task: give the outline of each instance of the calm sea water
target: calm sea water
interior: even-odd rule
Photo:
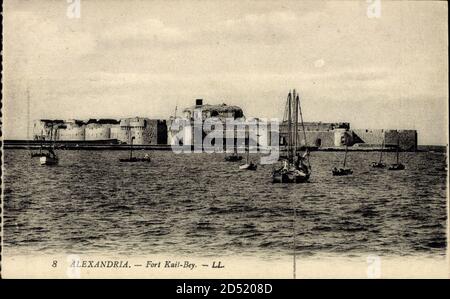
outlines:
[[[378,153],[350,152],[348,158],[348,165],[355,173],[348,177],[332,177],[331,168],[343,160],[343,152],[313,152],[311,158],[313,173],[310,183],[286,185],[270,183],[271,165],[260,165],[256,172],[238,170],[238,163],[224,162],[224,154],[187,154],[177,155],[170,152],[151,152],[152,163],[119,163],[118,158],[128,156],[126,151],[59,151],[60,165],[51,167],[40,166],[37,158],[31,159],[26,150],[6,150],[4,154],[4,252],[31,253],[37,250],[52,253],[86,253],[107,252],[121,254],[144,254],[167,253],[208,255],[221,254],[257,254],[271,256],[291,253],[293,249],[293,204],[296,208],[297,255],[331,254],[351,255],[367,253],[383,255],[444,255],[446,244],[446,162],[445,153],[402,153],[401,158],[408,169],[397,172],[369,168],[370,161],[377,161]],[[387,153],[386,158],[388,163],[395,159],[395,153]]]

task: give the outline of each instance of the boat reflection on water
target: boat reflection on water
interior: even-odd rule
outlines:
[[[386,166],[386,164],[378,162],[372,162],[371,167],[374,168],[385,168]]]
[[[130,158],[123,158],[118,160],[121,162],[151,162],[151,159],[149,158],[145,158],[147,157],[141,158],[134,157]]]

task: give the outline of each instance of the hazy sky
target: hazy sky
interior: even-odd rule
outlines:
[[[81,18],[69,18],[66,13],[68,4],[66,0],[17,1],[7,0],[4,4],[4,36],[3,119],[5,138],[26,138],[27,124],[27,88],[30,95],[30,119],[49,118],[90,118],[142,116],[154,118],[167,118],[174,113],[175,105],[181,108],[194,103],[195,98],[203,98],[206,103],[227,103],[241,106],[247,116],[266,117],[282,117],[285,98],[289,89],[296,88],[301,93],[304,118],[308,121],[349,121],[353,128],[385,128],[418,129],[420,144],[447,144],[448,78],[447,2],[382,1],[380,18],[368,18],[366,1],[311,1],[155,1],[81,0]]]

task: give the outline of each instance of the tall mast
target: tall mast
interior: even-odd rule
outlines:
[[[292,162],[291,156],[292,138],[292,126],[291,121],[292,123],[291,112],[292,109],[291,104],[291,92],[289,92],[288,97],[288,161],[291,162]]]
[[[382,146],[380,153],[379,163],[383,162],[382,161],[382,157],[384,148],[385,141],[385,137],[383,137]]]
[[[304,143],[306,151],[308,150],[307,147],[308,144],[307,141],[305,128],[302,113],[301,106],[298,94],[297,97],[298,107],[299,109],[300,119],[302,127],[304,138]],[[309,154],[306,155],[308,166],[310,169],[311,167],[309,159]]]
[[[130,148],[130,161],[132,158],[133,142],[134,138],[132,135],[131,139]]]
[[[294,156],[296,156],[298,144],[298,117],[299,105],[298,95],[296,98],[295,93],[295,88],[294,91],[293,98],[295,102],[295,115],[294,119],[295,123],[295,127],[294,128],[295,132],[294,139],[295,137],[294,143],[295,147],[294,148]]]
[[[343,135],[345,136],[344,141],[345,139],[345,153],[344,157],[343,168],[345,168],[346,162],[347,152],[348,148],[347,135]]]
[[[400,146],[399,136],[397,132],[397,147],[396,160],[396,164],[400,163],[399,162],[399,146],[400,148],[399,144]]]
[[[245,147],[244,148],[246,152],[246,163],[249,164],[249,147],[250,139],[249,141],[250,136],[249,135],[249,131],[247,130],[245,134],[245,138],[244,143]]]
[[[30,127],[30,95],[29,88],[27,88],[27,139],[29,142],[30,138],[30,133],[29,135]]]
[[[247,165],[249,162],[249,148],[247,148],[247,157],[246,155]]]
[[[238,151],[237,152],[238,142],[237,138],[233,137],[233,151],[234,155],[237,155]],[[234,128],[234,133],[233,133],[234,135],[232,136],[237,136],[237,128]]]

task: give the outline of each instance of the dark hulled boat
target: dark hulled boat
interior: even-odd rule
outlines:
[[[132,157],[130,158],[119,158],[120,162],[151,162],[151,159],[149,158],[144,158],[146,157],[142,158]]]
[[[244,158],[242,156],[238,154],[237,149],[236,143],[235,145],[234,143],[233,153],[230,155],[226,155],[225,157],[225,161],[230,162],[235,162],[240,161]]]
[[[339,168],[339,169],[335,167],[335,168],[332,169],[332,174],[335,176],[342,176],[349,175],[353,174],[353,171],[351,169],[347,168]]]
[[[55,145],[54,141],[56,140],[57,127],[54,133],[54,130],[52,125],[51,127],[50,134],[50,138],[51,144],[47,145],[49,146],[44,147],[42,143],[39,152],[35,153],[31,153],[31,157],[39,157],[40,166],[41,165],[56,165],[59,163],[59,159],[54,150],[55,149]]]
[[[380,155],[379,160],[378,162],[372,162],[371,165],[372,168],[385,168],[386,166],[386,164],[382,162],[383,152],[384,151],[385,139],[383,139],[382,146],[380,151]]]
[[[30,155],[32,158],[37,157],[42,157],[47,155],[43,152],[42,153],[42,148],[38,151],[40,152],[31,152]]]
[[[388,167],[388,170],[395,171],[400,170],[404,170],[405,168],[405,166],[401,163],[399,161],[399,153],[400,147],[399,136],[397,136],[397,144],[396,159],[396,163],[392,164]]]
[[[346,134],[345,136],[345,152],[343,164],[343,167],[341,168],[334,167],[332,170],[333,177],[334,176],[344,176],[353,174],[353,171],[349,168],[345,168],[346,164],[348,149],[348,139]]]
[[[40,165],[57,165],[59,161],[58,157],[56,155],[53,150],[51,148],[47,150],[48,152],[42,154],[44,155],[40,156]]]
[[[240,161],[242,160],[242,156],[241,156],[236,153],[234,153],[228,156],[225,156],[225,161],[230,162],[235,162]]]
[[[308,181],[310,176],[310,171],[302,171],[293,167],[289,168],[277,170],[274,170],[272,174],[272,182],[275,183],[304,183]]]
[[[150,162],[151,160],[147,153],[143,158],[133,157],[133,140],[135,139],[134,135],[131,139],[130,148],[130,154],[129,158],[120,158],[119,161],[122,162],[131,162],[129,163],[138,162]]]
[[[387,165],[381,162],[372,162],[371,167],[374,168],[385,168],[386,166]]]
[[[32,158],[37,157],[43,157],[47,155],[43,144],[44,138],[42,135],[39,139],[41,140],[40,147],[39,146],[39,151],[30,151],[30,155]]]
[[[399,164],[391,164],[388,169],[389,170],[404,170],[405,168],[405,166],[401,163],[397,163]]]
[[[250,160],[249,155],[249,150],[247,147],[246,151],[247,151],[246,159],[246,163],[239,166],[239,170],[253,170],[253,171],[257,169],[257,164]]]
[[[247,163],[239,166],[239,169],[242,170],[257,170],[257,164],[256,164],[252,162],[248,163]]]

